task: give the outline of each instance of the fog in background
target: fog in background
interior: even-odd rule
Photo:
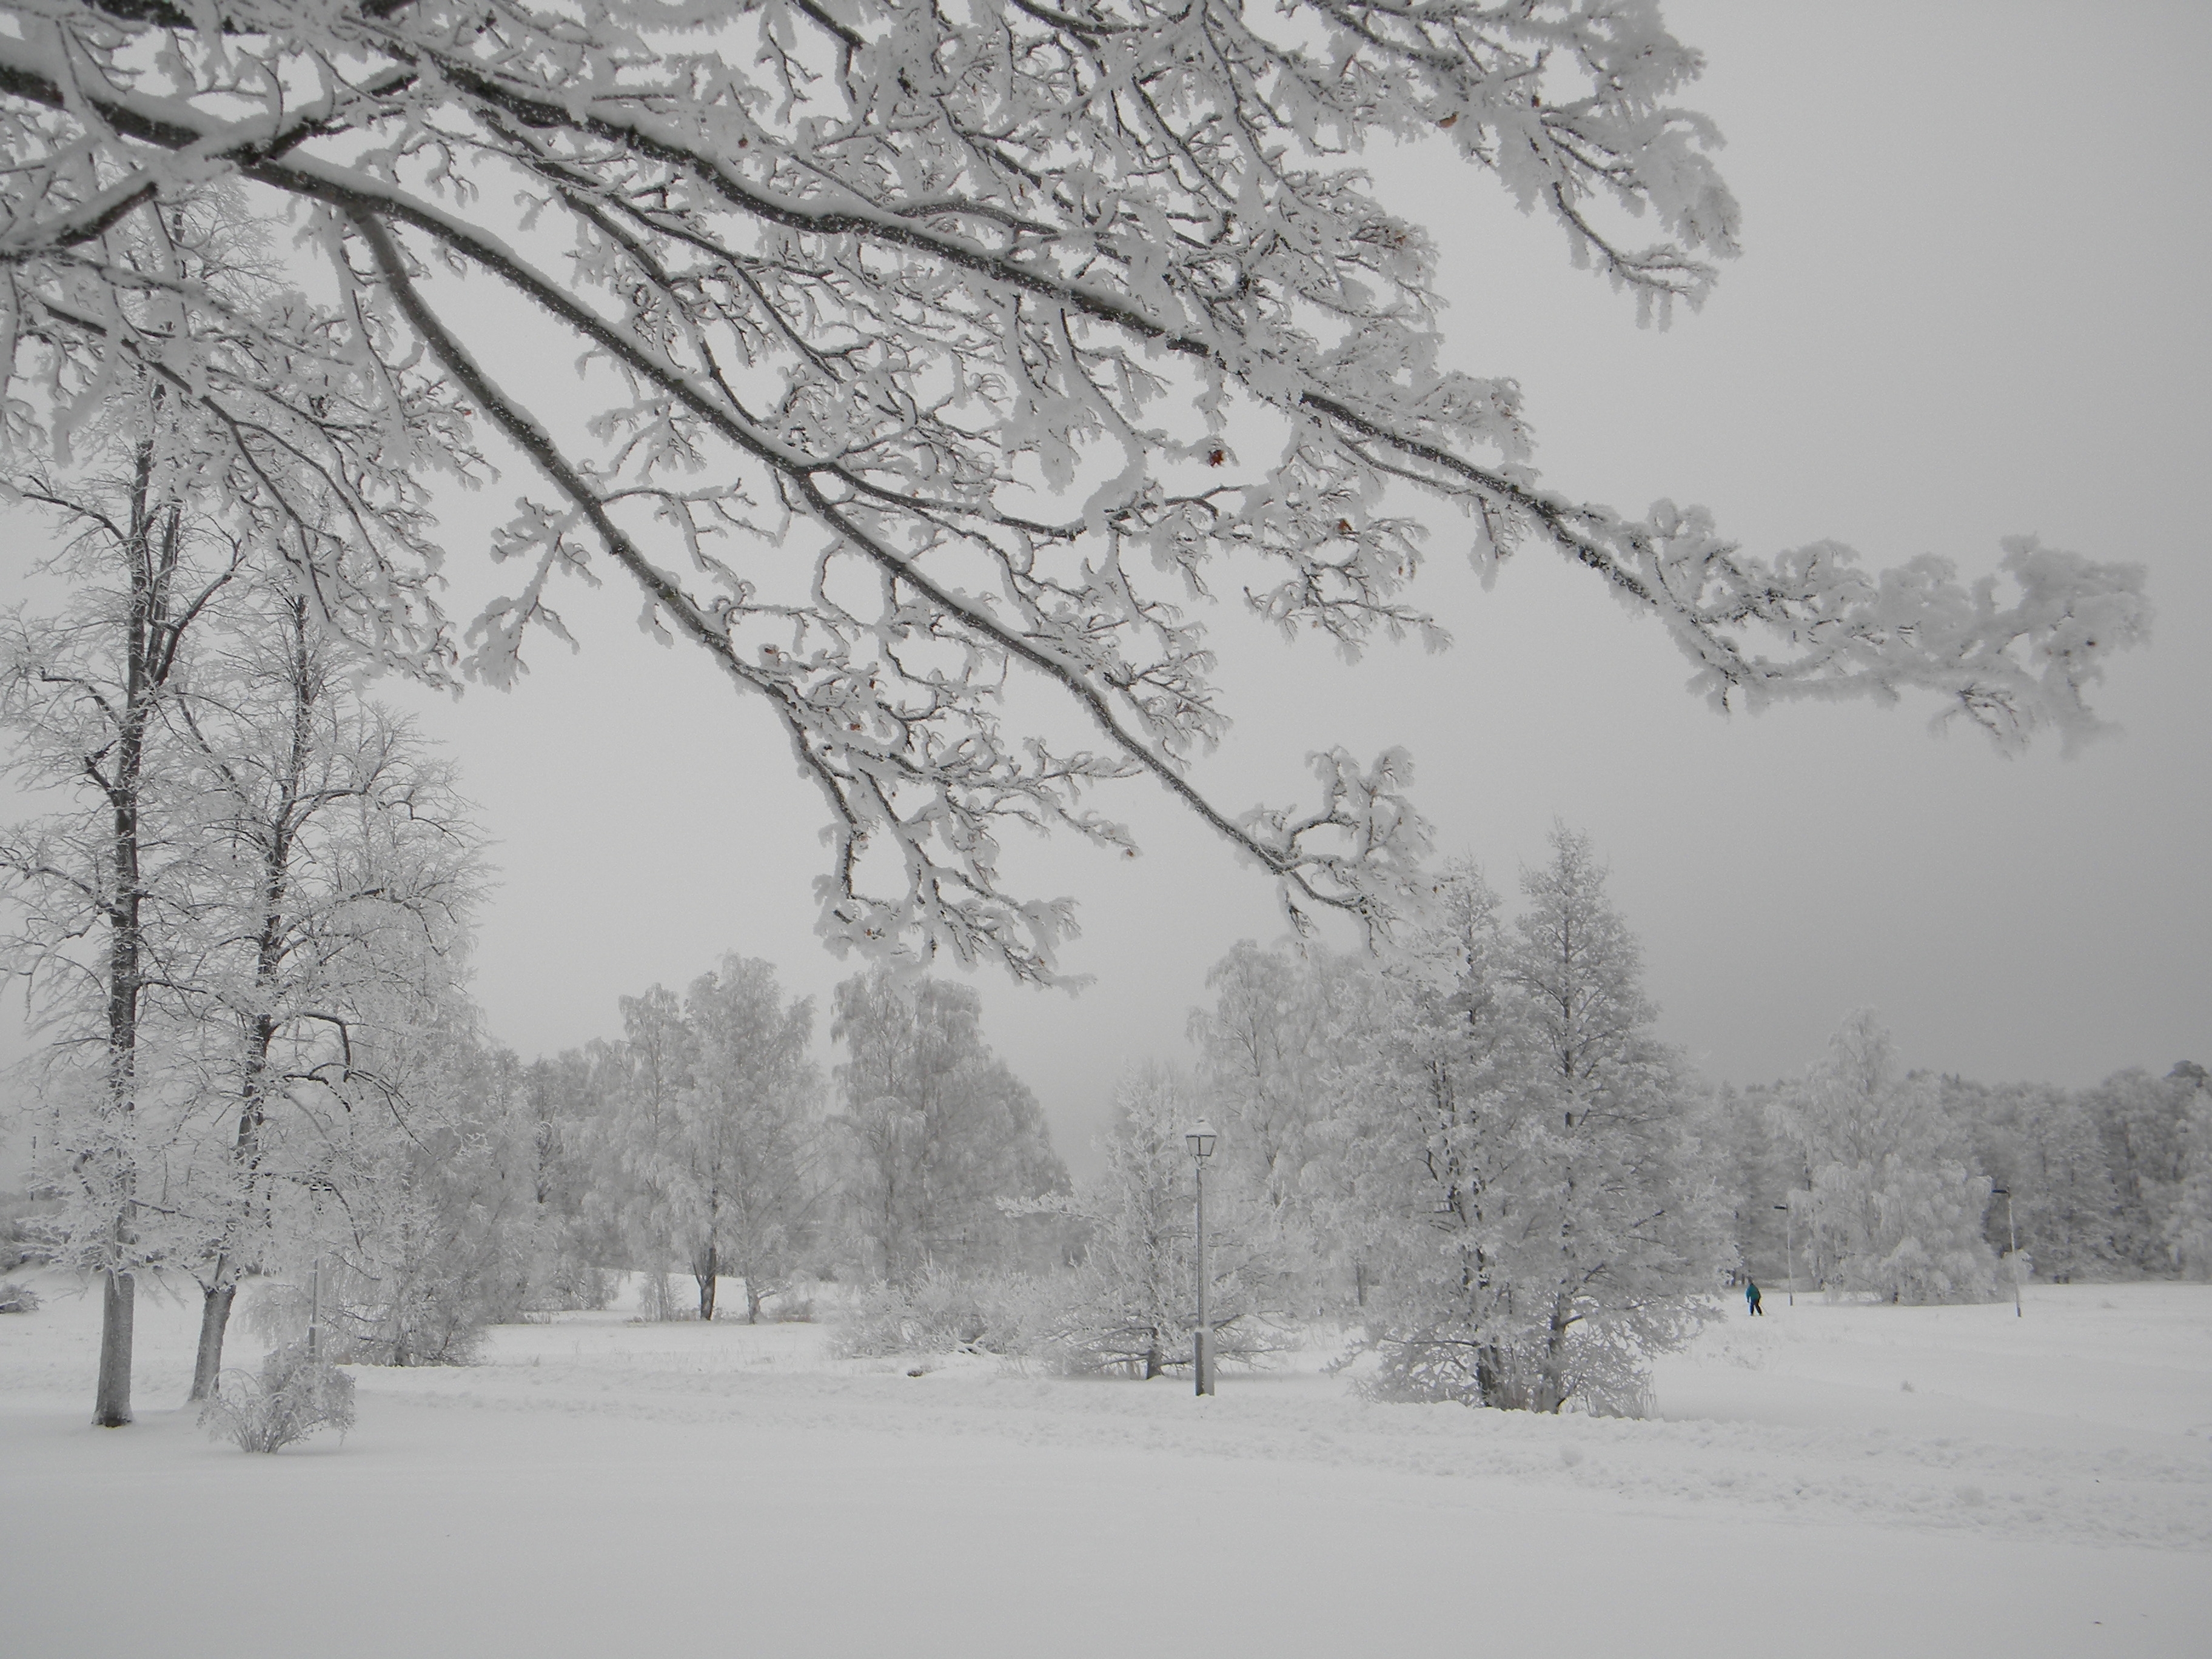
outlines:
[[[1431,564],[1415,593],[1456,635],[1448,653],[1381,646],[1352,667],[1312,638],[1290,646],[1224,605],[1212,621],[1236,731],[1198,777],[1229,808],[1308,799],[1307,750],[1407,744],[1441,854],[1471,854],[1508,896],[1555,817],[1591,834],[1612,864],[1612,896],[1643,941],[1661,1030],[1713,1079],[1749,1082],[1797,1071],[1852,1006],[1877,1005],[1911,1066],[2081,1086],[2122,1066],[2212,1059],[2212,885],[2203,851],[2212,813],[2212,592],[2199,498],[2212,441],[2204,283],[2212,127],[2196,70],[2212,52],[2212,14],[2199,6],[1672,4],[1667,19],[1711,64],[1681,100],[1719,124],[1747,244],[1705,310],[1657,331],[1440,143],[1368,159],[1398,210],[1431,227],[1440,248],[1452,362],[1522,381],[1547,485],[1636,513],[1657,496],[1711,507],[1723,530],[1759,554],[1832,537],[1881,567],[1932,552],[1984,573],[2008,533],[2149,566],[2156,642],[2118,661],[2096,706],[2124,730],[2063,761],[2053,742],[2008,761],[1969,727],[1930,737],[1931,702],[1808,704],[1723,719],[1680,689],[1690,670],[1661,629],[1610,603],[1599,580],[1531,540],[1484,594],[1466,564],[1472,526],[1432,504]],[[813,936],[822,807],[765,711],[740,700],[701,653],[647,638],[635,589],[613,584],[556,597],[582,652],[541,637],[520,690],[449,701],[392,681],[381,689],[454,751],[503,875],[481,925],[474,988],[492,1034],[526,1057],[619,1034],[618,996],[689,981],[730,949],[777,962],[789,987],[819,997],[848,972]],[[1145,782],[1130,782],[1095,803],[1137,827],[1146,854],[1133,863],[1073,843],[1010,842],[1004,865],[1017,885],[1080,896],[1085,932],[1062,962],[1096,981],[1074,999],[979,976],[989,1039],[1043,1101],[1062,1153],[1079,1173],[1124,1064],[1185,1058],[1184,1016],[1233,942],[1284,932],[1270,884]],[[545,490],[517,469],[447,512],[456,617],[499,589],[482,549],[516,495]]]

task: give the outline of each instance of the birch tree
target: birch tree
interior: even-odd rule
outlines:
[[[663,1149],[675,1142],[680,1133],[679,1103],[694,1069],[696,1042],[674,994],[658,984],[640,997],[620,1000],[624,1036],[615,1057],[614,1102],[606,1132],[621,1184],[617,1206],[621,1231],[633,1266],[644,1275],[647,1317],[676,1317],[669,1293],[668,1273],[681,1257],[676,1212],[680,1200],[663,1164]]]
[[[8,769],[33,789],[59,789],[71,804],[13,830],[0,848],[0,869],[21,918],[6,948],[9,968],[29,979],[35,1024],[50,1040],[38,1088],[57,1164],[46,1177],[64,1198],[65,1261],[95,1273],[102,1285],[103,1318],[94,1423],[112,1428],[131,1421],[131,1355],[137,1271],[163,1251],[160,1223],[140,1188],[148,1158],[160,1157],[173,1127],[177,1075],[149,1061],[158,1051],[173,1068],[189,1020],[175,948],[190,937],[191,837],[179,826],[193,817],[182,765],[178,697],[188,639],[239,563],[186,510],[155,398],[137,399],[109,451],[123,460],[120,473],[64,481],[33,475],[20,493],[59,514],[68,538],[55,568],[78,592],[59,619],[8,618],[0,716],[10,738]]]
[[[249,580],[204,653],[193,692],[179,710],[198,804],[194,968],[204,1071],[188,1109],[204,1149],[179,1203],[198,1239],[176,1254],[201,1281],[204,1314],[191,1397],[203,1399],[216,1388],[229,1312],[241,1273],[253,1272],[320,1149],[313,1129],[289,1121],[313,1097],[344,1088],[353,1052],[395,1008],[411,1019],[426,1012],[409,994],[423,942],[456,940],[483,890],[482,846],[447,764],[400,718],[362,696],[353,684],[359,656],[311,626],[307,603],[295,590],[271,591]]]
[[[775,969],[767,962],[732,956],[690,986],[684,1006],[691,1074],[674,1097],[672,1118],[657,1147],[655,1172],[665,1193],[676,1242],[698,1287],[698,1317],[715,1317],[717,1276],[729,1274],[744,1279],[746,1322],[757,1322],[763,1303],[784,1285],[815,1207],[819,1139],[811,1120],[819,1082],[810,1054],[813,1006],[807,998],[783,1003]]]
[[[2084,695],[2148,623],[2140,570],[2012,540],[1996,575],[1967,580],[1933,556],[1876,574],[1832,541],[1755,556],[1696,507],[1625,513],[1539,480],[1516,386],[1451,366],[1423,228],[1384,210],[1352,160],[1370,143],[1423,143],[1456,179],[1494,182],[1653,320],[1703,301],[1736,243],[1738,209],[1710,158],[1719,135],[1678,100],[1703,67],[1648,0],[1539,0],[1538,3],[1086,0],[1069,9],[1015,0],[389,4],[389,0],[18,0],[0,37],[0,257],[15,395],[0,423],[14,454],[48,450],[118,374],[143,374],[205,411],[246,466],[279,447],[311,459],[352,515],[363,560],[316,602],[390,659],[450,672],[422,605],[423,470],[480,473],[479,451],[522,458],[532,490],[492,544],[518,575],[477,622],[470,670],[507,682],[536,632],[561,633],[558,579],[620,572],[653,630],[691,643],[781,731],[830,819],[820,924],[834,946],[914,959],[942,951],[1050,981],[1073,911],[1001,881],[998,838],[1008,823],[1054,827],[1127,851],[1128,830],[1091,805],[1096,785],[1148,776],[1275,882],[1294,926],[1331,910],[1386,932],[1419,906],[1425,838],[1403,752],[1320,754],[1315,801],[1221,802],[1200,764],[1230,720],[1203,619],[1216,593],[1353,655],[1377,639],[1446,636],[1412,591],[1438,508],[1487,581],[1516,550],[1545,545],[1673,636],[1716,706],[1915,691],[2010,746],[2047,727],[2069,744],[2097,729]],[[300,295],[251,303],[129,265],[115,251],[129,224],[212,179],[234,183],[251,216],[289,223],[323,269]],[[531,363],[584,360],[583,416],[565,419],[525,390]],[[1010,701],[1016,681],[1041,687],[1058,715]],[[157,291],[175,325],[149,323],[137,298]]]
[[[1036,1099],[988,1047],[981,1032],[981,999],[966,987],[927,979],[908,987],[880,969],[842,981],[835,992],[832,1036],[848,1052],[836,1073],[845,1107],[834,1123],[842,1144],[842,1196],[849,1228],[871,1273],[904,1289],[933,1266],[955,1269],[987,1263],[1005,1253],[1019,1228],[1000,1207],[1000,1200],[1024,1200],[1067,1189],[1068,1181]]]

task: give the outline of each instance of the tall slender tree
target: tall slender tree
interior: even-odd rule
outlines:
[[[16,830],[0,848],[0,867],[24,920],[7,946],[10,967],[29,977],[49,1048],[43,1069],[52,1182],[68,1200],[62,1224],[70,1260],[96,1271],[103,1286],[102,1337],[93,1421],[102,1427],[130,1423],[136,1276],[159,1249],[140,1190],[142,1169],[167,1133],[149,1119],[168,1109],[175,1080],[150,1060],[158,1041],[173,1063],[185,1022],[173,949],[190,934],[190,804],[184,779],[179,696],[193,632],[240,566],[236,552],[190,513],[161,391],[152,387],[110,410],[107,452],[125,460],[120,474],[32,477],[19,493],[60,515],[67,540],[56,564],[77,596],[53,622],[13,615],[6,625],[0,715],[9,737],[9,769],[32,789],[64,791],[74,804]]]
[[[657,1171],[667,1194],[676,1239],[698,1287],[700,1319],[715,1317],[717,1279],[725,1273],[744,1280],[746,1322],[757,1322],[764,1300],[783,1286],[817,1207],[819,1146],[813,1117],[819,1082],[810,1054],[812,1025],[811,1000],[783,1000],[775,969],[764,961],[732,956],[690,985],[684,1006],[692,1073],[678,1094],[666,1134],[659,1146]]]
[[[228,1315],[241,1273],[257,1269],[281,1208],[319,1154],[315,1138],[280,1120],[343,1078],[350,1052],[382,1018],[436,1018],[412,995],[422,942],[458,939],[483,888],[481,843],[445,761],[430,752],[410,723],[363,696],[356,686],[360,653],[312,625],[304,598],[257,578],[234,584],[236,599],[204,650],[192,696],[179,705],[199,810],[194,981],[203,1024],[204,1077],[190,1109],[216,1124],[179,1211],[201,1233],[198,1249],[177,1253],[201,1279],[204,1309],[192,1397],[204,1399],[216,1388]]]

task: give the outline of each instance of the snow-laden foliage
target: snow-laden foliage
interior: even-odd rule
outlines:
[[[1076,1372],[1118,1371],[1147,1380],[1194,1363],[1197,1280],[1194,1171],[1184,1135],[1202,1114],[1188,1081],[1156,1065],[1127,1073],[1115,1088],[1113,1120],[1102,1141],[1105,1168],[1059,1206],[1082,1225],[1083,1255],[1074,1272],[1061,1278],[1049,1352],[1065,1368]],[[1279,1311],[1281,1234],[1245,1167],[1223,1163],[1207,1170],[1207,1320],[1213,1328],[1212,1355],[1218,1361],[1249,1362],[1282,1345],[1285,1334],[1267,1319]]]
[[[1318,803],[1234,811],[1205,793],[1194,769],[1228,723],[1199,608],[1218,592],[1354,653],[1377,635],[1444,636],[1411,598],[1429,502],[1462,509],[1478,565],[1543,542],[1672,632],[1715,702],[1922,690],[2008,744],[2045,726],[2069,741],[2095,728],[2081,694],[2147,625],[2139,571],[2014,542],[2003,592],[1930,557],[1878,574],[1831,543],[1759,558],[1734,547],[1698,507],[1626,515],[1540,483],[1514,385],[1451,367],[1437,325],[1428,237],[1380,207],[1352,159],[1368,143],[1425,140],[1564,229],[1572,257],[1635,295],[1644,316],[1701,301],[1737,230],[1708,123],[1674,102],[1702,67],[1647,0],[1303,0],[1079,1],[764,0],[388,4],[388,0],[14,0],[0,11],[0,301],[15,381],[0,422],[15,455],[52,452],[118,379],[155,380],[207,414],[241,477],[280,452],[307,462],[346,517],[342,580],[300,551],[317,604],[389,657],[442,676],[449,647],[420,595],[434,558],[417,473],[433,464],[480,477],[478,450],[519,452],[537,479],[496,541],[518,577],[472,627],[469,667],[497,682],[520,672],[530,629],[561,630],[553,579],[618,568],[641,592],[647,628],[693,641],[779,722],[831,815],[821,923],[832,943],[910,961],[941,949],[1050,980],[1072,907],[1007,890],[997,860],[1005,825],[1057,826],[1127,849],[1128,832],[1088,804],[1101,781],[1148,774],[1278,881],[1294,923],[1330,908],[1388,931],[1419,907],[1425,839],[1403,753],[1317,755]],[[238,294],[132,248],[133,230],[215,179],[321,258],[298,292]],[[582,362],[588,418],[564,418],[528,383],[539,363]],[[318,522],[278,490],[260,490],[272,537]],[[1059,694],[1059,716],[1009,701],[1024,678]]]
[[[1982,1228],[1993,1182],[1971,1169],[1971,1152],[1962,1128],[1946,1114],[1935,1079],[1905,1076],[1893,1042],[1869,1009],[1854,1012],[1831,1040],[1829,1049],[1776,1103],[1778,1126],[1809,1171],[1809,1187],[1790,1192],[1796,1227],[1814,1279],[1834,1290],[1872,1292],[1895,1302],[1916,1303],[1983,1299],[1994,1292],[1996,1267]]]
[[[2198,1279],[2212,1279],[2212,1090],[2206,1089],[2200,1077],[2191,1096],[2185,1120],[2184,1175],[2166,1231],[2175,1265],[2187,1277]]]
[[[1006,1268],[964,1272],[932,1265],[904,1282],[884,1280],[861,1285],[838,1310],[832,1341],[833,1352],[848,1358],[914,1357],[926,1363],[931,1356],[985,1355],[1008,1360],[1024,1360],[1049,1344],[1054,1333],[1055,1311],[1048,1283]]]
[[[1586,839],[1559,830],[1550,863],[1524,877],[1525,910],[1508,929],[1498,897],[1471,866],[1455,866],[1438,878],[1430,920],[1389,967],[1345,961],[1299,963],[1243,945],[1216,971],[1217,1008],[1194,1026],[1205,1038],[1223,1158],[1237,1157],[1267,1200],[1260,1208],[1285,1237],[1304,1300],[1358,1321],[1380,1358],[1376,1393],[1530,1409],[1640,1410],[1644,1362],[1696,1329],[1726,1249],[1711,1152],[1695,1133],[1699,1091],[1651,1030],[1634,939],[1603,894],[1603,873]]]
[[[763,1302],[781,1290],[810,1240],[821,1204],[819,1079],[808,1052],[813,1021],[811,999],[783,1003],[775,972],[768,963],[732,955],[692,983],[682,1002],[660,986],[622,1003],[626,1039],[611,1058],[611,1110],[604,1125],[603,1170],[623,1236],[653,1271],[672,1260],[694,1278],[702,1321],[715,1317],[718,1275],[743,1279],[748,1322],[757,1322]]]
[[[1639,947],[1604,894],[1604,875],[1587,838],[1555,828],[1551,862],[1523,874],[1526,908],[1507,932],[1495,896],[1472,868],[1446,876],[1442,922],[1425,942],[1426,960],[1396,977],[1393,1036],[1371,1047],[1366,1101],[1374,1122],[1362,1148],[1373,1193],[1379,1294],[1370,1298],[1370,1333],[1383,1355],[1381,1391],[1551,1412],[1574,1400],[1591,1410],[1640,1412],[1644,1363],[1691,1335],[1703,1319],[1720,1246],[1715,1193],[1692,1123],[1697,1089],[1650,1028],[1656,1011],[1641,996]]]
[[[1948,1079],[1942,1086],[1941,1109],[1962,1122],[1972,1139],[1975,1163],[2010,1199],[1993,1201],[1985,1218],[1984,1235],[1994,1249],[2006,1252],[2015,1232],[2036,1275],[2053,1282],[2111,1277],[2121,1265],[2116,1244],[2117,1199],[2094,1115],[2084,1097],[2046,1085],[2008,1085],[1986,1090]]]
[[[836,990],[831,1033],[848,1056],[836,1070],[842,1109],[830,1120],[839,1205],[848,1250],[866,1277],[905,1285],[933,1268],[969,1271],[1006,1265],[1024,1254],[1044,1266],[1053,1254],[1054,1230],[1036,1218],[1010,1214],[1002,1200],[1032,1200],[1067,1190],[1068,1180],[1034,1095],[990,1049],[981,1029],[981,1000],[969,987],[925,978],[904,985],[880,969],[842,981]]]
[[[2115,1195],[2114,1243],[2121,1257],[2136,1268],[2154,1273],[2167,1270],[2172,1260],[2167,1233],[2186,1165],[2186,1114],[2203,1073],[2186,1061],[2160,1079],[2136,1066],[2118,1072],[2087,1093],[2083,1104],[2097,1122]]]
[[[303,1343],[283,1345],[265,1357],[258,1374],[235,1369],[223,1374],[223,1389],[208,1399],[198,1419],[214,1438],[228,1438],[246,1452],[274,1453],[326,1427],[337,1430],[342,1437],[356,1425],[355,1384],[349,1376]]]

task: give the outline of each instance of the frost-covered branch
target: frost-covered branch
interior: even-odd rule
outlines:
[[[1073,908],[1003,890],[997,838],[1009,822],[1133,849],[1085,797],[1101,781],[1148,775],[1278,881],[1294,921],[1333,908],[1386,932],[1417,906],[1424,841],[1401,756],[1322,761],[1319,808],[1233,811],[1212,799],[1195,768],[1228,725],[1199,605],[1227,591],[1285,633],[1315,630],[1349,656],[1376,636],[1444,635],[1413,602],[1425,497],[1468,512],[1480,566],[1540,538],[1670,629],[1715,702],[1925,690],[2007,744],[2053,725],[2069,743],[2095,728],[2081,693],[2147,624],[2138,574],[2022,544],[2008,554],[2016,599],[1926,560],[1876,577],[1826,544],[1761,561],[1665,502],[1638,520],[1540,485],[1514,386],[1445,365],[1426,236],[1383,210],[1349,159],[1373,140],[1430,138],[1498,183],[1654,319],[1704,298],[1737,226],[1709,123],[1672,102],[1702,68],[1646,0],[1318,0],[1265,9],[1231,0],[689,4],[106,4],[41,0],[0,33],[0,130],[20,163],[0,194],[0,261],[25,397],[4,411],[11,445],[48,445],[121,365],[201,403],[277,522],[301,523],[256,458],[278,449],[320,470],[347,526],[316,602],[390,658],[445,673],[444,635],[422,591],[437,556],[416,474],[446,448],[469,475],[477,422],[526,458],[554,498],[522,503],[494,550],[527,574],[476,623],[467,668],[497,682],[518,673],[533,628],[566,637],[548,585],[611,560],[640,588],[648,629],[690,640],[772,711],[831,811],[823,927],[867,951],[989,959],[1048,981]],[[251,304],[115,255],[119,234],[217,177],[324,252],[334,301]],[[527,359],[583,360],[588,417],[533,409]],[[1073,744],[1009,700],[1035,678],[1083,734]],[[456,274],[491,282],[499,306],[450,304]],[[341,405],[286,392],[325,363]]]

